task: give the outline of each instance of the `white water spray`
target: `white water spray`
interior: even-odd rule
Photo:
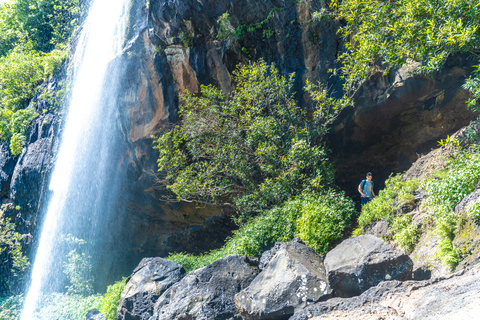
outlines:
[[[78,43],[75,55],[74,78],[70,103],[57,159],[50,183],[52,194],[42,229],[31,278],[31,282],[21,315],[21,320],[32,320],[43,290],[48,287],[62,271],[53,266],[55,246],[60,235],[65,232],[64,226],[68,226],[68,232],[79,221],[86,221],[85,225],[78,228],[96,228],[89,219],[75,216],[86,214],[78,208],[89,205],[89,215],[94,215],[94,211],[102,208],[97,202],[102,200],[94,197],[102,197],[102,191],[112,186],[105,186],[106,182],[100,171],[110,162],[106,140],[111,139],[108,132],[111,128],[113,113],[105,109],[105,100],[110,98],[102,96],[102,88],[108,86],[109,79],[107,73],[109,64],[120,52],[125,37],[126,1],[118,0],[94,0],[91,7]],[[78,197],[86,203],[74,203]],[[91,176],[85,177],[87,171]],[[99,144],[93,148],[91,144]]]

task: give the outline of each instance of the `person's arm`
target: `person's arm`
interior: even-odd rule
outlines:
[[[366,196],[361,189],[361,183],[358,187],[358,192],[363,196],[361,197],[366,197]]]
[[[376,196],[374,192],[372,187],[371,193],[373,197],[377,197]]]

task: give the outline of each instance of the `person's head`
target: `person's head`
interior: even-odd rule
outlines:
[[[372,180],[372,173],[370,172],[369,171],[366,175],[367,180],[370,181]]]

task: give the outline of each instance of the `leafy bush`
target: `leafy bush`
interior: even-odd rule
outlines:
[[[26,140],[26,133],[29,127],[31,122],[38,114],[32,108],[27,108],[16,111],[12,111],[7,109],[0,109],[0,140],[10,140],[10,148],[12,155],[16,156],[22,152],[24,144]]]
[[[41,303],[34,316],[36,320],[50,320],[54,319],[69,320],[84,320],[87,312],[93,308],[100,309],[100,301],[102,297],[98,295],[85,296],[54,293],[42,296]],[[18,320],[20,316],[24,299],[22,295],[16,295],[3,298],[0,298],[0,319],[5,320]]]
[[[37,51],[48,52],[55,48],[56,44],[67,43],[69,38],[77,26],[79,21],[85,13],[90,1],[74,0],[10,0],[0,6],[0,56],[5,55],[18,44],[30,43],[32,49]]]
[[[423,202],[422,206],[427,210],[434,214],[436,225],[436,233],[442,238],[437,250],[437,255],[442,261],[446,265],[452,269],[456,266],[460,258],[458,250],[454,247],[453,242],[458,229],[459,215],[452,211],[458,203],[467,195],[473,191],[480,180],[480,153],[475,147],[469,151],[457,148],[456,157],[450,161],[448,168],[437,178],[426,182],[424,185],[428,192],[428,198]],[[476,204],[474,203],[471,207],[467,208],[467,212],[475,217]]]
[[[445,173],[444,179],[434,179],[427,182],[425,186],[428,192],[429,196],[425,202],[425,206],[433,207],[445,205],[451,211],[465,196],[473,191],[480,180],[480,153],[458,150],[456,159],[452,160],[449,168]]]
[[[395,219],[389,231],[389,236],[407,253],[411,253],[414,249],[420,237],[420,233],[419,226],[415,223],[412,222],[412,215],[404,215],[396,219]]]
[[[22,295],[16,295],[14,296],[4,297],[0,297],[0,319],[5,320],[15,320],[19,319],[22,307],[23,301],[24,299]]]
[[[303,203],[301,207],[301,216],[297,221],[297,235],[309,246],[318,252],[323,254],[326,253],[329,246],[333,241],[341,237],[345,228],[349,226],[351,217],[356,215],[356,211],[353,202],[342,193],[331,192],[325,195],[314,195],[308,196],[302,199]]]
[[[2,263],[2,276],[0,279],[0,294],[2,295],[10,293],[10,283],[13,276],[20,278],[23,276],[29,265],[28,258],[23,254],[21,242],[22,238],[20,234],[15,231],[15,225],[7,218],[0,216],[0,255]]]
[[[123,280],[118,281],[112,285],[108,286],[106,292],[101,299],[99,311],[104,315],[107,320],[115,320],[117,311],[120,301],[120,297],[123,290],[126,284],[126,278],[121,279]]]
[[[67,261],[64,266],[64,273],[68,276],[71,286],[67,287],[68,292],[72,294],[89,295],[93,294],[93,285],[94,279],[92,273],[91,257],[87,253],[83,252],[79,252],[75,249],[68,253],[67,257]]]
[[[237,86],[227,99],[218,89],[211,86],[202,86],[200,97],[187,93],[181,97],[181,123],[155,141],[155,147],[161,152],[158,161],[160,171],[165,170],[167,187],[175,193],[180,200],[220,203],[232,202],[243,214],[256,213],[283,202],[307,189],[319,191],[333,182],[333,169],[326,149],[319,141],[323,136],[328,125],[345,103],[328,98],[325,91],[313,92],[313,99],[318,103],[311,120],[307,118],[305,112],[297,106],[292,92],[293,74],[287,79],[281,76],[276,68],[262,61],[240,66],[234,73],[234,81]],[[313,91],[314,85],[306,88]]]
[[[9,140],[12,154],[17,155],[21,153],[26,139],[25,132],[34,116],[34,112],[30,110],[22,113],[37,92],[39,84],[58,72],[61,65],[68,53],[67,45],[70,37],[78,25],[78,21],[86,11],[84,9],[91,1],[73,0],[9,0],[8,2],[0,4],[0,140]],[[24,118],[26,124],[19,127],[11,123],[13,118]]]
[[[346,52],[339,57],[343,64],[341,71],[346,81],[346,90],[355,89],[356,85],[364,80],[375,68],[375,64],[379,62],[385,66],[386,70],[394,66],[403,66],[411,60],[421,62],[417,72],[427,73],[441,69],[446,59],[450,54],[458,52],[469,52],[475,56],[479,46],[478,27],[480,20],[480,3],[475,0],[410,0],[388,1],[375,0],[371,1],[350,0],[332,1],[330,6],[340,18],[344,19],[346,23],[342,31],[344,37],[350,39],[346,43]],[[468,86],[479,89],[478,83],[472,81]]]

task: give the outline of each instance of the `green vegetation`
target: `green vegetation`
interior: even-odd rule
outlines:
[[[94,277],[92,271],[91,257],[88,253],[88,247],[86,241],[75,237],[69,234],[65,236],[62,235],[58,241],[68,248],[63,263],[63,272],[67,275],[70,285],[66,287],[68,293],[71,294],[81,295],[85,296],[93,294],[94,290],[93,289]]]
[[[108,320],[116,320],[116,313],[120,299],[120,294],[125,286],[126,278],[123,279],[108,287],[106,292],[103,296],[98,294],[93,294],[86,296],[77,294],[55,293],[44,295],[39,306],[35,314],[35,319],[42,320],[60,319],[65,320],[84,320],[88,310],[95,308],[99,310]],[[20,315],[23,299],[22,294],[5,298],[0,298],[0,319],[5,320],[18,320]]]
[[[99,308],[102,297],[99,295],[84,296],[80,295],[73,295],[57,293],[52,293],[54,294],[46,295],[42,300],[39,311],[35,315],[36,318],[42,320],[58,319],[67,320],[83,320],[88,310],[95,308]]]
[[[21,242],[22,238],[20,234],[15,231],[15,225],[7,218],[0,216],[0,256],[2,263],[3,272],[10,273],[10,275],[0,278],[0,296],[10,293],[11,287],[11,279],[14,277],[21,279],[29,265],[28,260],[22,251],[22,247]]]
[[[474,201],[476,202],[472,202],[467,209],[467,212],[471,218],[473,218],[476,222],[480,222],[480,201]]]
[[[174,192],[179,200],[235,205],[244,218],[279,204],[307,190],[320,191],[333,184],[333,170],[327,151],[321,142],[328,125],[346,102],[328,98],[324,90],[313,92],[315,85],[307,86],[317,104],[310,120],[296,104],[292,93],[293,74],[287,79],[279,75],[276,68],[261,61],[241,66],[233,73],[237,87],[227,99],[218,89],[211,86],[201,87],[201,95],[197,97],[187,92],[181,98],[180,114],[182,121],[155,141],[156,147],[160,152],[158,162],[160,171],[165,170],[166,174],[164,183]]]
[[[35,319],[42,320],[60,319],[65,320],[84,320],[87,311],[93,308],[99,309],[102,296],[98,295],[93,295],[85,297],[80,295],[73,295],[54,293],[43,297],[39,310],[35,314]],[[5,320],[18,320],[20,316],[23,299],[23,295],[19,295],[6,298],[0,298],[0,319]]]
[[[394,66],[402,66],[413,61],[420,62],[419,66],[415,72],[424,73],[440,70],[449,55],[461,52],[465,52],[474,57],[478,57],[478,50],[480,43],[478,27],[480,20],[480,3],[475,0],[404,0],[390,1],[334,0],[329,7],[346,23],[342,30],[343,36],[347,39],[346,46],[346,52],[339,57],[343,64],[340,71],[345,80],[345,87],[347,92],[352,91],[374,71],[380,68],[386,72]],[[477,108],[476,103],[480,95],[479,65],[477,72],[467,81],[465,87],[473,93],[473,97],[469,103],[472,107]]]
[[[30,123],[36,115],[33,110],[25,109],[34,95],[38,93],[38,86],[59,71],[61,65],[68,53],[67,45],[71,35],[77,27],[78,21],[82,15],[82,8],[87,5],[89,1],[71,0],[10,0],[0,6],[0,140],[10,141],[10,148],[13,155],[18,155],[22,150],[26,138],[25,133]]]
[[[251,35],[255,33],[260,30],[262,30],[262,35],[265,40],[271,37],[275,34],[274,30],[266,28],[268,24],[273,18],[275,13],[285,10],[283,9],[285,8],[277,7],[271,9],[269,13],[265,19],[257,23],[246,25],[248,24],[243,24],[238,26],[237,28],[233,27],[231,19],[228,12],[226,12],[217,19],[218,29],[217,35],[217,39],[225,41],[228,40],[236,41],[237,42],[242,40],[248,32]]]
[[[330,243],[342,236],[345,229],[350,225],[351,219],[356,213],[353,202],[342,193],[334,190],[330,190],[321,194],[306,193],[264,212],[252,219],[237,230],[232,237],[228,239],[224,247],[199,256],[180,253],[171,255],[166,258],[181,264],[189,272],[209,264],[230,254],[240,254],[258,257],[262,254],[263,250],[277,241],[290,241],[296,236],[300,237],[310,246],[324,255]]]
[[[436,256],[447,266],[452,269],[468,254],[455,247],[454,240],[459,234],[462,225],[466,223],[474,224],[478,222],[479,212],[479,202],[474,202],[469,205],[464,216],[454,211],[455,206],[467,195],[474,191],[480,180],[480,151],[478,146],[471,146],[468,150],[461,148],[457,142],[450,140],[448,145],[456,149],[455,156],[449,160],[447,167],[441,171],[436,172],[431,178],[426,178],[421,181],[414,180],[402,181],[402,175],[391,177],[387,180],[385,189],[379,192],[379,196],[364,206],[358,220],[359,228],[355,230],[354,235],[362,234],[366,229],[377,221],[382,220],[390,223],[390,228],[384,239],[397,243],[405,252],[412,252],[422,235],[433,231],[441,238],[437,248]],[[411,214],[405,214],[397,209],[403,205],[410,205],[411,209],[418,207],[417,214],[422,214],[421,222],[413,222]],[[420,203],[415,204],[413,192],[417,190],[425,190],[428,196]]]
[[[391,223],[395,219],[396,207],[397,206],[411,203],[412,199],[409,195],[418,188],[418,180],[402,181],[402,175],[398,174],[386,180],[384,189],[379,192],[378,196],[368,203],[362,208],[362,212],[358,219],[359,228],[364,228],[372,224],[376,221],[381,220]]]
[[[23,296],[21,295],[15,295],[17,296],[12,296],[6,297],[4,298],[0,297],[0,319],[5,320],[15,320],[19,319],[21,311],[21,309],[23,301]]]
[[[100,306],[99,311],[104,315],[107,320],[116,320],[116,314],[120,301],[121,294],[125,286],[126,282],[126,278],[121,279],[123,280],[118,281],[112,285],[108,286],[106,292],[103,296],[100,302]]]

